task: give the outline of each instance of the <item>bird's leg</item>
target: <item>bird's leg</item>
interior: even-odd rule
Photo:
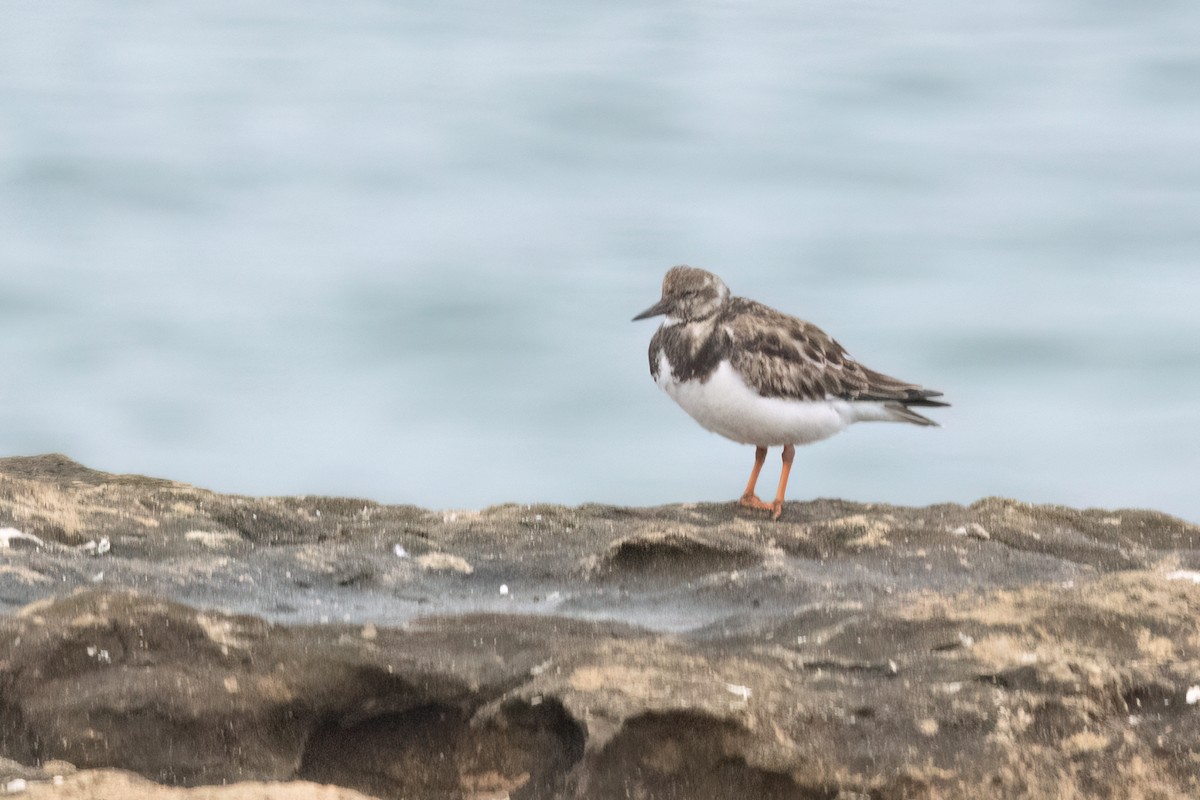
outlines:
[[[776,496],[773,503],[770,507],[773,511],[773,517],[776,521],[781,517],[786,488],[795,453],[795,449],[793,445],[789,444],[783,448],[781,474]]]
[[[740,505],[752,508],[772,510],[773,506],[764,502],[755,495],[755,489],[758,477],[767,455],[767,447],[758,446],[756,450],[754,466],[744,493],[739,501]]]

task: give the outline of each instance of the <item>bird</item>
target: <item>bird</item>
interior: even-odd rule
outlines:
[[[938,423],[913,409],[950,406],[937,398],[944,393],[881,374],[855,361],[839,343],[815,325],[750,299],[734,296],[717,274],[683,264],[669,269],[662,282],[661,300],[633,318],[633,322],[663,315],[664,319],[648,346],[650,372],[657,385],[704,428],[733,441],[756,447],[754,464],[739,505],[770,512],[774,520],[780,519],[796,447],[829,438],[856,422],[889,421],[936,427]],[[774,501],[768,504],[754,493],[769,447],[782,446],[782,469]]]

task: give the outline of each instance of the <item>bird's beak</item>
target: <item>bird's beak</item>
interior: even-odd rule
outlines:
[[[664,298],[657,303],[634,317],[632,321],[637,321],[666,314],[671,310],[671,303]]]

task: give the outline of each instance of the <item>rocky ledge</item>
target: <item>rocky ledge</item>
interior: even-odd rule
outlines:
[[[1200,527],[1158,513],[1033,506],[1010,500],[911,508],[823,500],[791,504],[778,524],[727,503],[650,508],[509,506],[453,514],[344,498],[237,498],[163,480],[99,473],[59,456],[0,459],[0,771],[0,788],[37,797],[362,797],[484,800],[609,799],[1192,798],[1200,795]]]

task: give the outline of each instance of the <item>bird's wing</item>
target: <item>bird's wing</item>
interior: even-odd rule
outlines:
[[[823,400],[829,398],[866,401],[890,401],[908,405],[945,405],[930,399],[941,394],[870,370],[852,359],[840,344],[815,325],[782,313],[761,304],[740,298],[729,300],[724,326],[732,340],[731,364],[747,384],[763,396],[797,400]]]

